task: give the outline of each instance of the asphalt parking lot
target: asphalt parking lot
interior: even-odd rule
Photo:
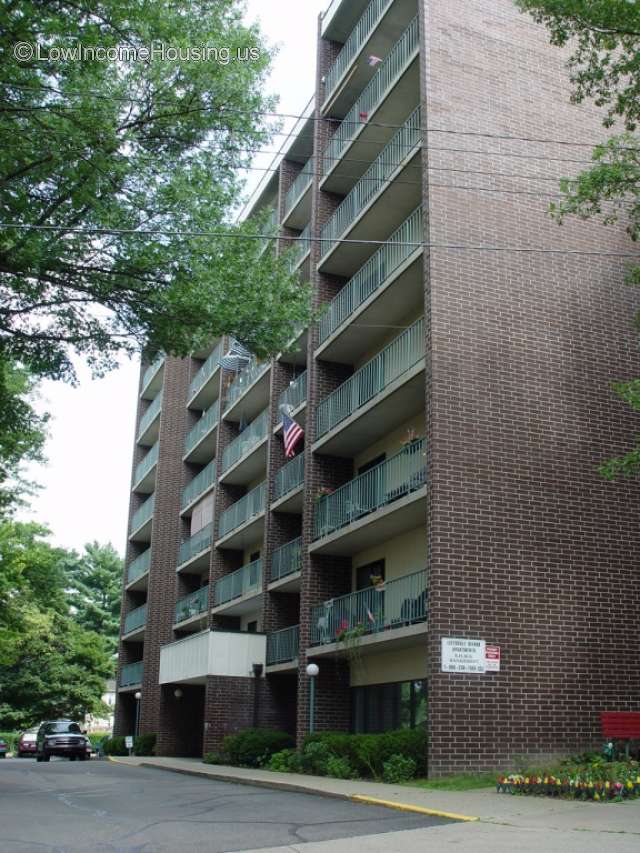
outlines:
[[[338,840],[433,827],[451,822],[441,818],[407,814],[389,809],[299,793],[276,791],[190,777],[149,768],[133,768],[97,760],[85,763],[54,760],[45,765],[26,758],[0,761],[0,849],[5,853],[77,853],[91,851],[126,853],[175,853],[197,851],[227,853],[334,839],[336,852],[341,848]]]

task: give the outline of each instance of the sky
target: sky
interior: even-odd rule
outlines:
[[[104,378],[95,381],[82,362],[76,362],[80,383],[74,388],[62,383],[44,382],[35,407],[52,415],[46,448],[47,464],[28,466],[26,474],[41,486],[29,509],[19,514],[20,520],[33,520],[46,524],[52,532],[51,541],[56,545],[81,550],[86,542],[111,543],[123,556],[125,549],[139,364],[134,361],[123,361],[121,367]],[[280,96],[279,112],[297,114],[302,112],[313,92],[315,76],[315,48],[318,16],[329,4],[330,0],[247,0],[247,21],[259,21],[268,42],[280,46],[271,73],[270,91]],[[254,186],[264,173],[250,172],[249,183]],[[268,167],[271,157],[256,159],[255,166]],[[269,149],[274,151],[282,137],[278,137]]]

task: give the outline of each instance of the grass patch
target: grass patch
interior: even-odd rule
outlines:
[[[415,779],[403,784],[409,787],[417,787],[430,790],[464,791],[491,788],[496,786],[496,773],[479,773],[477,774],[459,774],[432,780],[426,779]]]

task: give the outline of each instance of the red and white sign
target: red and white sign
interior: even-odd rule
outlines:
[[[500,670],[501,651],[499,646],[495,645],[487,645],[485,647],[485,662],[486,672],[499,672]]]

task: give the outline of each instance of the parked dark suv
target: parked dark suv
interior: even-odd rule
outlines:
[[[68,720],[43,722],[38,731],[36,745],[36,757],[38,762],[44,761],[48,762],[51,756],[57,756],[68,757],[72,760],[86,760],[90,755],[90,741],[82,732],[78,724]]]

